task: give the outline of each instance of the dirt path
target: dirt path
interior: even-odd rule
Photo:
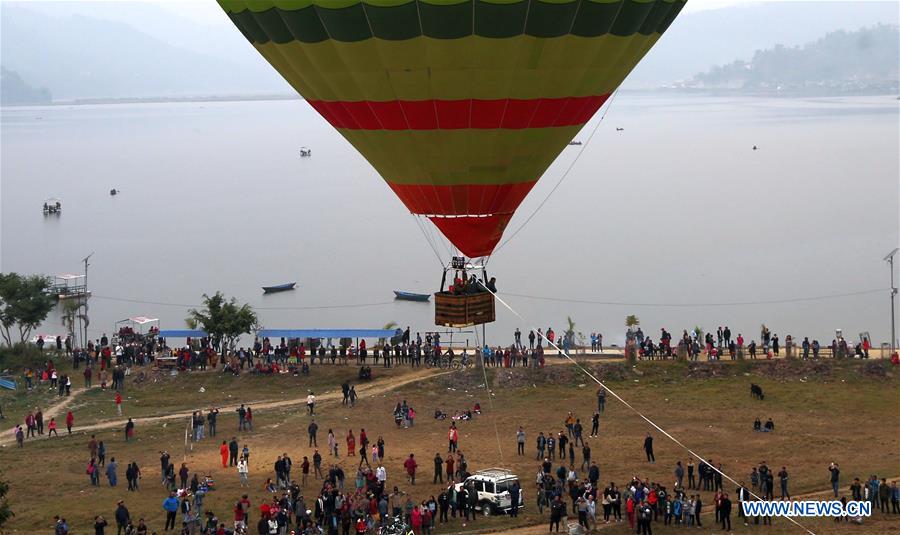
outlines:
[[[422,368],[401,377],[377,380],[365,386],[358,388],[359,397],[374,396],[383,394],[404,386],[454,372],[450,371],[435,372],[427,368]],[[256,410],[262,409],[281,408],[306,404],[306,395],[300,397],[280,400],[250,401],[245,401],[244,405],[250,405]],[[90,432],[114,428],[124,428],[127,418],[103,421],[88,425],[73,427],[73,432]],[[188,418],[192,416],[193,411],[184,411],[165,415],[133,418],[135,425]],[[45,420],[58,414],[74,400],[76,396],[87,390],[83,388],[75,391],[64,400],[48,408],[45,412]],[[326,393],[316,397],[316,403],[341,399],[342,394],[336,391]],[[6,445],[14,442],[15,438],[9,429],[0,440],[0,445]],[[219,406],[219,409],[224,412],[236,410],[240,404]]]

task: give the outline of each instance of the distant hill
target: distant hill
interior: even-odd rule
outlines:
[[[841,30],[851,31],[881,23],[896,24],[900,17],[900,2],[894,1],[779,1],[755,2],[690,12],[687,7],[625,81],[622,89],[652,89],[678,82],[689,81],[695,74],[733,61],[738,58],[750,58],[758,50],[770,48],[778,44],[791,47],[811,42],[830,32]],[[703,3],[696,0],[689,0],[688,5]]]
[[[202,95],[215,95],[293,93],[289,85],[271,68],[233,27],[220,34],[221,41],[228,44],[228,51],[237,48],[247,53],[235,61],[202,37],[197,38],[198,43],[203,42],[208,53],[176,46],[141,31],[141,18],[136,16],[132,24],[78,15],[53,16],[17,3],[1,2],[0,7],[0,42],[2,66],[18,73],[32,84],[52,88],[54,98],[61,100],[89,98],[180,97]],[[197,23],[193,28],[201,36],[205,28]],[[222,28],[232,25],[223,14]]]
[[[0,105],[19,105],[46,104],[51,102],[52,96],[49,90],[43,87],[39,88],[35,88],[27,84],[16,72],[0,67]]]
[[[854,31],[835,31],[813,42],[800,46],[789,47],[781,45],[757,51],[749,61],[738,60],[728,64],[714,67],[707,72],[698,74],[688,83],[686,87],[705,89],[727,89],[749,91],[812,92],[822,94],[860,93],[875,94],[896,94],[900,88],[900,29],[896,26],[882,24]]]
[[[1,0],[0,5],[0,63],[34,86],[51,88],[55,100],[94,99],[178,98],[244,95],[294,95],[294,91],[240,34],[213,0],[198,4],[213,16],[198,18],[187,16],[192,3],[163,0],[99,2],[94,1],[20,2]],[[623,89],[653,89],[676,82],[690,80],[695,74],[740,58],[750,58],[756,50],[769,48],[779,43],[787,47],[802,45],[837,29],[851,31],[883,22],[895,23],[900,15],[900,3],[868,1],[753,2],[715,9],[693,10],[688,7],[624,82]]]

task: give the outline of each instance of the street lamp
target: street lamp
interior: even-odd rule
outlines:
[[[896,248],[883,258],[888,263],[890,271],[890,279],[891,283],[890,287],[891,309],[891,354],[893,354],[896,348],[895,319],[895,314],[894,299],[898,292],[898,290],[894,284],[894,257],[900,250],[900,248]]]

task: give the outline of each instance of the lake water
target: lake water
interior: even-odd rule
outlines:
[[[869,330],[876,342],[889,340],[889,273],[882,257],[900,242],[900,140],[896,97],[785,99],[621,94],[567,178],[528,225],[491,259],[489,266],[508,302],[536,327],[562,329],[569,314],[580,332],[603,331],[608,342],[622,339],[624,316],[636,313],[648,333],[724,325],[755,339],[763,322],[780,335],[809,336],[830,342],[836,327],[851,335]],[[390,320],[419,331],[432,327],[433,306],[393,301],[392,289],[431,292],[441,283],[439,262],[411,216],[364,159],[303,101],[286,101],[98,105],[2,108],[2,241],[0,267],[4,271],[48,273],[81,272],[80,260],[93,251],[89,275],[91,336],[112,332],[114,321],[133,315],[159,316],[163,328],[183,328],[187,308],[218,289],[254,306],[266,328],[379,328]],[[567,147],[524,203],[506,233],[514,231],[547,195],[581,148]],[[498,321],[487,328],[489,342],[507,342],[516,326],[531,327],[498,305]],[[883,292],[821,300],[745,305],[732,304],[834,295],[879,289]],[[263,296],[260,286],[297,280],[298,291]],[[62,216],[43,217],[40,205],[49,196],[62,198]],[[63,332],[55,315],[42,331]],[[299,146],[312,147],[313,158],[298,158]],[[595,123],[591,121],[578,138],[586,140]]]

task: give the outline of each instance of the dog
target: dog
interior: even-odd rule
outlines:
[[[764,400],[764,394],[762,389],[759,385],[751,383],[750,389],[751,397],[760,400]]]

